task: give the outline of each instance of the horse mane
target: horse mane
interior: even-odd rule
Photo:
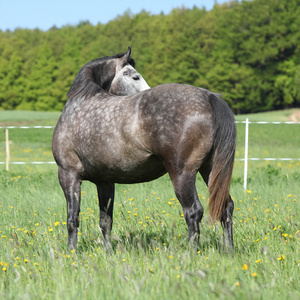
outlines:
[[[82,67],[77,74],[73,83],[67,95],[68,99],[80,98],[81,99],[86,99],[94,96],[98,93],[102,91],[108,91],[111,83],[115,75],[115,70],[114,59],[118,59],[123,57],[127,52],[119,53],[112,56],[107,56],[92,60],[93,61],[89,62]],[[125,63],[128,63],[134,67],[135,67],[135,61],[131,58]]]

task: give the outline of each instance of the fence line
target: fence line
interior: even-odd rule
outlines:
[[[300,158],[248,158],[249,138],[249,124],[275,124],[300,125],[300,122],[275,122],[261,121],[257,121],[251,122],[248,118],[244,121],[236,121],[235,123],[245,124],[245,157],[241,159],[234,159],[237,161],[244,161],[244,188],[246,191],[247,187],[248,162],[249,161],[257,161],[261,160],[268,161],[294,161],[292,160],[300,161]],[[0,129],[7,129],[5,130],[12,129],[50,129],[55,127],[53,126],[0,126]],[[8,156],[6,162],[0,162],[0,165],[9,163],[10,164],[20,165],[29,164],[37,164],[35,165],[44,164],[55,164],[55,161],[47,162],[9,162],[9,153]],[[6,140],[6,145],[8,142]]]
[[[294,161],[294,160],[298,161],[299,160],[300,162],[300,158],[248,158],[248,161],[256,161],[260,160],[267,161]],[[243,158],[241,159],[234,159],[237,161],[245,161],[245,159]]]
[[[248,121],[248,124],[300,124],[300,122],[275,122],[261,121],[257,121],[251,122],[253,121]],[[247,123],[247,118],[246,121],[237,121],[234,123],[245,123],[243,124]]]
[[[48,162],[44,162],[40,161],[42,162],[36,161],[38,162],[9,162],[9,164],[21,165],[28,164],[53,164],[57,163],[54,161]],[[7,163],[4,162],[0,162],[0,165],[5,164]]]
[[[34,129],[49,128],[54,128],[54,126],[1,126],[0,129],[29,129],[36,128]]]

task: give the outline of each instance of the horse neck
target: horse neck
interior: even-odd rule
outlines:
[[[78,73],[67,95],[68,99],[80,99],[84,100],[92,97],[99,93],[106,94],[110,87],[112,81],[115,74],[115,67],[112,61],[108,61],[97,59],[82,67]]]

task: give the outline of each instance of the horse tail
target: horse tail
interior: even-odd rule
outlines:
[[[211,93],[209,97],[209,101],[213,112],[213,123],[215,128],[212,161],[212,167],[208,183],[208,187],[210,195],[209,202],[209,211],[212,221],[221,220],[222,215],[230,198],[229,192],[234,160],[236,141],[236,131],[235,120],[232,111],[220,95]]]

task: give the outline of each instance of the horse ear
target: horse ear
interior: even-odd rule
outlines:
[[[132,48],[133,47],[129,46],[126,54],[127,54],[129,55],[129,59],[131,56],[131,52]]]
[[[127,52],[125,52],[123,57],[122,60],[123,66],[129,63],[131,59],[131,47],[128,47],[128,48]]]

